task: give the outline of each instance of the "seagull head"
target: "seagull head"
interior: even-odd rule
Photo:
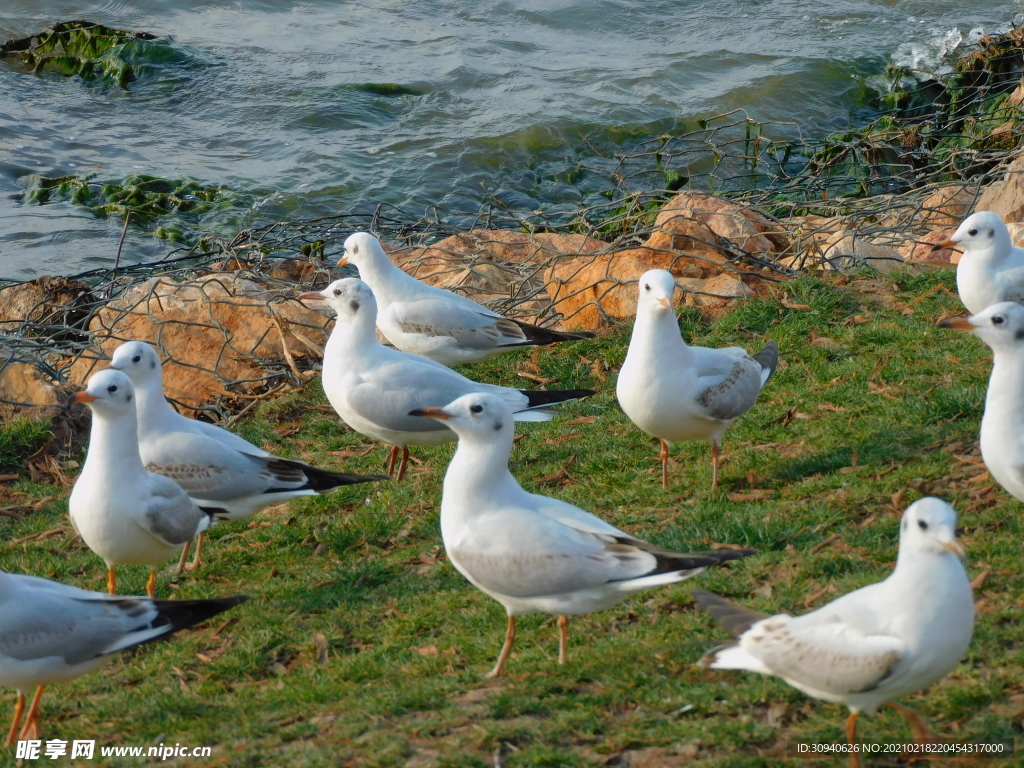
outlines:
[[[640,278],[638,284],[638,311],[642,309],[653,313],[672,312],[675,287],[675,279],[671,273],[666,270],[656,269],[645,272]]]
[[[387,258],[385,251],[376,237],[366,232],[356,232],[345,239],[343,255],[339,258],[338,266],[343,267],[350,264],[361,270],[371,262],[382,257]]]
[[[303,293],[298,297],[300,301],[321,301],[326,303],[336,314],[340,322],[346,321],[351,322],[358,318],[367,317],[371,318],[371,325],[376,322],[377,308],[376,300],[372,291],[368,285],[358,278],[343,278],[333,282],[321,291]]]
[[[951,553],[962,559],[966,557],[966,552],[956,535],[956,511],[946,502],[934,497],[925,497],[911,504],[904,513],[901,521],[900,548],[901,552],[905,549],[912,552],[925,552],[935,554]]]
[[[464,437],[477,436],[487,440],[493,440],[496,435],[503,435],[510,441],[507,436],[514,433],[514,421],[512,409],[504,400],[494,395],[483,393],[471,393],[460,397],[443,407],[435,407],[419,408],[409,412],[410,416],[428,417],[441,421],[459,435],[460,439]]]
[[[130,341],[122,344],[114,351],[110,365],[111,369],[122,371],[131,379],[132,383],[140,387],[153,382],[161,382],[162,378],[160,357],[155,348],[147,343],[140,341]]]
[[[981,312],[970,317],[947,318],[939,322],[939,327],[972,332],[994,350],[1000,350],[1024,347],[1024,306],[1013,302],[1002,302],[988,307]]]
[[[113,417],[135,411],[135,394],[133,384],[127,375],[120,371],[109,368],[93,374],[88,381],[86,389],[75,394],[74,401],[87,404],[95,413]]]
[[[933,251],[956,246],[966,253],[971,252],[981,253],[990,250],[1003,254],[1008,254],[1012,247],[1009,230],[997,214],[987,211],[978,211],[964,220],[956,231],[949,239],[934,246]]]

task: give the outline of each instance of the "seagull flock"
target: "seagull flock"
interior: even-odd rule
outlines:
[[[179,571],[201,566],[202,535],[209,527],[250,517],[269,505],[350,485],[389,480],[401,455],[396,481],[403,479],[410,447],[458,441],[442,487],[441,534],[449,561],[469,582],[505,607],[508,627],[490,678],[503,675],[515,640],[517,615],[535,611],[558,616],[560,665],[567,663],[569,617],[609,608],[633,592],[687,580],[709,567],[757,554],[752,548],[680,553],[640,540],[579,507],[523,489],[509,469],[517,421],[548,421],[555,405],[594,395],[594,390],[522,390],[473,381],[446,366],[483,360],[510,350],[585,338],[591,333],[563,333],[505,318],[457,294],[423,284],[394,265],[375,236],[360,231],[348,237],[340,264],[356,266],[361,278],[340,279],[297,300],[327,305],[336,317],[323,360],[323,389],[339,417],[353,430],[392,446],[388,475],[350,475],[273,455],[227,430],[179,415],[163,397],[160,353],[144,341],[127,341],[74,398],[93,411],[87,458],[69,499],[70,521],[87,546],[107,564],[108,594],[87,591],[41,578],[0,571],[0,683],[19,692],[7,743],[39,736],[39,708],[43,687],[90,672],[119,652],[192,626],[245,601],[246,595],[192,601],[154,600],[157,568],[180,551]],[[889,703],[907,716],[918,740],[931,737],[918,714],[894,700],[919,691],[946,676],[964,657],[972,635],[975,609],[952,506],[929,496],[909,505],[902,517],[897,560],[891,575],[802,616],[760,614],[703,590],[693,590],[694,599],[731,633],[734,642],[711,649],[701,661],[702,667],[773,674],[811,697],[844,704],[851,712],[845,727],[856,767],[856,718]],[[770,340],[755,356],[738,347],[719,349],[687,346],[674,313],[675,279],[666,270],[652,270],[639,277],[635,326],[616,389],[619,404],[635,425],[661,442],[662,484],[668,488],[668,445],[675,440],[709,441],[717,488],[721,439],[728,426],[752,408],[779,363],[778,347]],[[942,320],[942,327],[975,333],[995,356],[980,437],[983,459],[993,478],[1017,499],[1024,500],[1024,305],[1024,251],[1013,247],[1008,230],[996,214],[980,212],[968,217],[948,242],[965,250],[957,271],[960,296],[972,316]],[[149,566],[148,597],[117,597],[116,567]],[[196,559],[187,565],[188,547],[197,539]],[[27,693],[36,688],[23,726]],[[379,343],[376,328],[394,347]]]

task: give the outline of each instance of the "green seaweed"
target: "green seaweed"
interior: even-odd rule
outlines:
[[[355,90],[367,92],[382,96],[419,95],[423,95],[423,91],[407,86],[391,83],[365,83],[363,84],[350,85],[345,87]]]
[[[123,88],[136,79],[147,68],[159,63],[182,60],[182,55],[173,49],[168,41],[149,33],[115,29],[87,21],[69,21],[59,23],[37,34],[24,38],[8,41],[0,45],[0,58],[17,57],[34,73],[53,72],[67,76],[78,76],[90,81],[113,82]]]

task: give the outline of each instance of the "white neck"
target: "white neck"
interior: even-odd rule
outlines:
[[[443,494],[442,515],[445,508],[474,509],[483,502],[492,501],[497,504],[507,504],[526,494],[509,470],[508,465],[514,437],[514,428],[510,423],[502,427],[506,434],[485,442],[472,438],[460,437],[457,448],[445,476]]]
[[[98,478],[116,488],[128,477],[147,474],[140,455],[135,409],[130,409],[126,413],[112,417],[99,417],[93,412],[89,444],[85,463],[82,472],[82,477],[89,475]]]
[[[177,413],[167,401],[163,393],[162,378],[156,377],[142,384],[135,383],[135,389],[137,401],[136,408],[139,435],[158,433],[168,431],[175,431],[177,422],[184,417]]]
[[[627,354],[627,362],[632,358],[639,363],[651,359],[658,361],[673,360],[685,365],[693,355],[683,339],[674,312],[668,311],[654,311],[642,308],[637,314]]]

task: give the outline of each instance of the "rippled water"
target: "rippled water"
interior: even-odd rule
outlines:
[[[995,32],[1020,11],[1020,2],[929,0],[624,0],[305,2],[170,3],[160,0],[100,4],[84,11],[81,4],[51,0],[6,0],[0,6],[0,39],[24,37],[59,20],[78,18],[170,36],[186,60],[120,89],[52,75],[34,76],[0,60],[0,276],[20,280],[44,273],[71,273],[111,263],[122,222],[97,217],[67,201],[41,205],[16,200],[31,173],[50,177],[89,172],[106,181],[140,173],[226,186],[240,193],[237,205],[202,220],[202,227],[223,234],[278,219],[336,214],[388,202],[413,212],[435,204],[450,210],[474,211],[488,194],[524,211],[575,200],[582,193],[550,170],[587,152],[581,137],[670,130],[739,107],[758,120],[793,120],[811,137],[848,126],[864,88],[892,61],[933,67],[943,52],[978,28]],[[132,227],[122,259],[133,263],[165,254],[171,246],[142,228]],[[419,93],[387,96],[352,87],[369,83],[397,83]]]

